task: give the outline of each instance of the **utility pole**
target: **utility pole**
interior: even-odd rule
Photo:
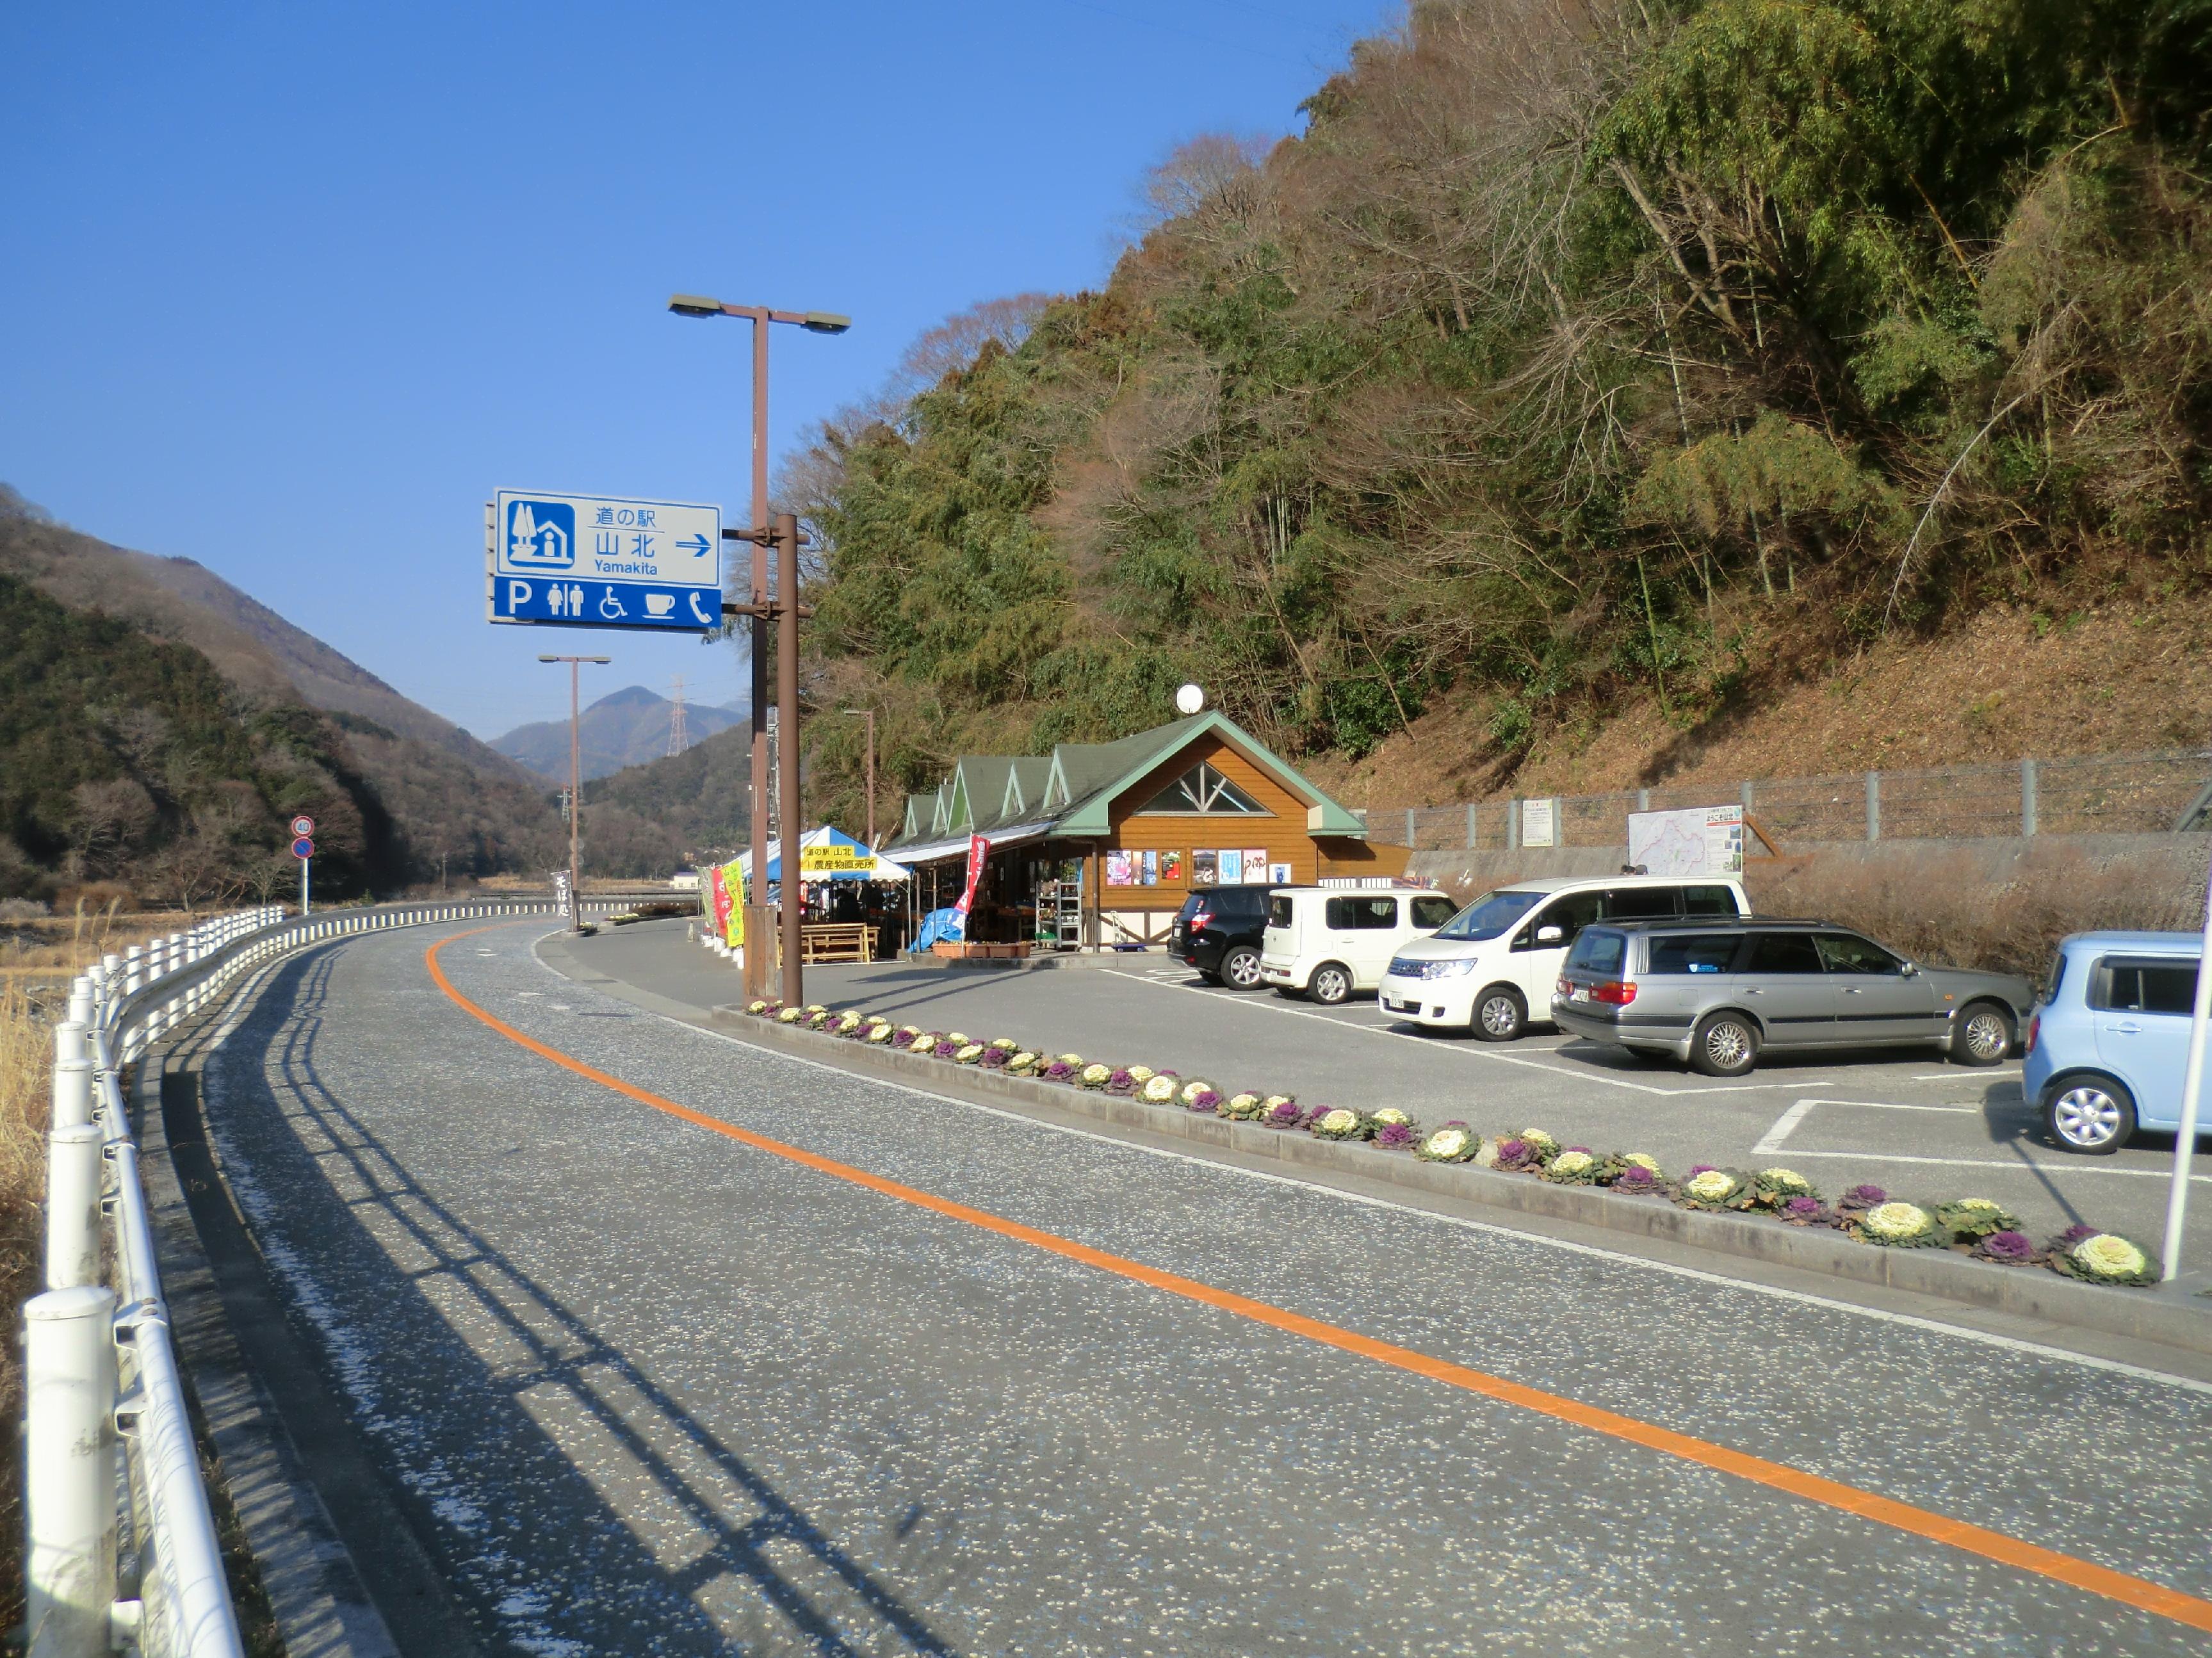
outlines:
[[[569,834],[569,891],[572,931],[581,932],[580,862],[580,780],[579,677],[580,664],[605,665],[611,661],[610,657],[543,654],[537,659],[542,663],[564,662],[569,665],[571,680],[571,776],[568,806]]]
[[[778,691],[780,752],[780,818],[782,999],[787,1007],[805,1005],[801,968],[803,890],[799,841],[803,830],[800,791],[798,673],[799,608],[799,530],[794,514],[777,514],[773,532],[779,553]]]
[[[864,717],[866,720],[866,754],[865,770],[866,843],[872,853],[877,847],[875,813],[876,798],[874,762],[875,754],[876,711],[870,708],[862,709],[846,708],[840,711],[848,717]]]

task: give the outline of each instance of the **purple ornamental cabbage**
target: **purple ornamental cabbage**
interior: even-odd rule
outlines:
[[[910,1048],[915,1041],[914,1035],[902,1029],[894,1030],[890,1041],[894,1048],[903,1049]]]
[[[1109,1093],[1126,1096],[1133,1093],[1136,1085],[1135,1079],[1127,1068],[1116,1067],[1111,1073],[1105,1084],[1105,1090]]]
[[[1717,1166],[1705,1164],[1694,1164],[1688,1169],[1686,1178],[1693,1178],[1699,1174],[1713,1171]]]
[[[1201,1090],[1188,1104],[1188,1108],[1193,1112],[1201,1114],[1212,1114],[1216,1112],[1221,1102],[1221,1097],[1214,1090]]]
[[[947,1041],[937,1042],[933,1051],[937,1058],[952,1060],[959,1051],[957,1045]]]
[[[1270,1127],[1286,1129],[1297,1127],[1304,1120],[1304,1113],[1294,1101],[1287,1101],[1270,1109],[1265,1120]]]
[[[1808,1194],[1802,1194],[1788,1199],[1782,1206],[1782,1212],[1788,1219],[1808,1222],[1819,1219],[1822,1212],[1822,1206],[1819,1199]]]
[[[995,1069],[1003,1068],[1008,1062],[1010,1056],[1006,1050],[996,1048],[987,1048],[983,1054],[980,1056],[979,1064],[984,1068]]]
[[[1975,1253],[1984,1259],[2002,1264],[2011,1265],[2027,1264],[2032,1260],[2036,1252],[2033,1241],[2016,1230],[2002,1230],[1989,1235],[1980,1241]]]
[[[1881,1206],[1889,1200],[1885,1189],[1870,1182],[1853,1186],[1842,1195],[1842,1206],[1856,1209],[1870,1209]]]
[[[1395,1149],[1407,1147],[1414,1144],[1417,1137],[1412,1127],[1406,1124],[1385,1123],[1377,1129],[1372,1143],[1380,1149]]]
[[[1656,1178],[1650,1170],[1639,1164],[1630,1164],[1618,1175],[1613,1183],[1616,1189],[1631,1193],[1644,1193],[1656,1190],[1657,1187]]]
[[[1535,1161],[1535,1154],[1528,1143],[1516,1138],[1502,1141],[1498,1147],[1496,1167],[1501,1170],[1516,1171],[1527,1167]]]
[[[1054,1060],[1045,1070],[1044,1076],[1047,1080],[1057,1083],[1067,1083],[1076,1073],[1075,1068],[1064,1061]]]

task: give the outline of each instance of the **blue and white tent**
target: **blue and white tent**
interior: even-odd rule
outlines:
[[[799,841],[801,884],[824,881],[905,882],[910,878],[910,869],[885,857],[826,824],[803,834]],[[768,876],[770,882],[781,883],[782,876],[780,838],[768,842]],[[737,861],[745,879],[750,880],[750,853],[742,853]]]

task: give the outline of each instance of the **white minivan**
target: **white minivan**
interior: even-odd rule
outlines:
[[[1285,994],[1304,994],[1328,1005],[1344,1002],[1357,990],[1375,989],[1400,948],[1425,937],[1450,920],[1458,907],[1446,894],[1432,889],[1334,889],[1291,886],[1272,891],[1261,948],[1261,981]]]
[[[1503,1042],[1520,1036],[1530,1023],[1530,1008],[1547,1011],[1569,950],[1583,926],[1602,920],[1664,920],[1680,917],[1749,915],[1752,908],[1739,878],[1618,876],[1528,880],[1493,890],[1470,904],[1430,936],[1416,939],[1397,951],[1381,980],[1378,994],[1382,1010],[1428,1028],[1468,1030],[1484,1040]]]

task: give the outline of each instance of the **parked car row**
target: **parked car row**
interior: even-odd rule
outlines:
[[[1826,922],[1757,918],[1740,880],[1624,877],[1528,881],[1498,889],[1462,908],[1435,889],[1215,888],[1193,893],[1175,921],[1170,950],[1212,981],[1244,991],[1267,987],[1334,1005],[1373,988],[1383,1010],[1425,1029],[1510,1042],[1537,1023],[1632,1054],[1668,1057],[1714,1077],[1741,1077],[1766,1053],[1918,1045],[1968,1066],[1989,1066],[2024,1048],[2024,1085],[2055,1142],[2068,1151],[2100,1156],[2118,1151],[2137,1127],[2177,1128],[2202,942],[2195,933],[2118,932],[2076,935],[2062,942],[2044,987],[2016,975],[1926,967],[1852,930]]]

